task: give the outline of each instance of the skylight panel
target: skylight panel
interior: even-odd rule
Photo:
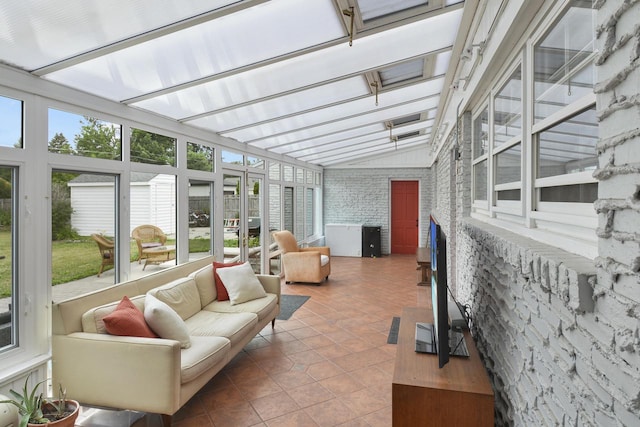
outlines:
[[[358,0],[358,3],[362,18],[365,24],[370,20],[389,15],[418,6],[426,6],[429,2],[426,0],[396,0],[392,1],[386,0]]]
[[[380,70],[379,73],[383,87],[389,85],[422,77],[423,76],[424,60],[421,59],[411,61],[402,63]]]
[[[391,120],[391,124],[392,123],[394,127],[413,122],[421,120],[420,119],[421,115],[419,112],[418,114],[414,114],[407,116],[398,118]]]

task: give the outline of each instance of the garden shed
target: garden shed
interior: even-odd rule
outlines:
[[[80,235],[85,236],[96,233],[114,236],[114,223],[115,196],[114,187],[115,179],[113,175],[82,174],[69,181],[71,204],[73,211],[71,218],[71,225]],[[175,176],[163,174],[132,172],[130,182],[130,230],[142,224],[152,224],[158,226],[167,234],[175,234],[176,230],[176,193]]]

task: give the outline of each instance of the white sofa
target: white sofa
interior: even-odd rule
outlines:
[[[179,409],[259,333],[270,321],[273,325],[280,310],[280,280],[278,276],[257,275],[268,296],[231,306],[230,301],[218,301],[213,275],[212,256],[203,259],[173,267],[163,271],[54,304],[53,309],[53,348],[52,358],[53,384],[61,384],[66,387],[68,396],[86,405],[125,409],[162,414],[166,425],[171,423],[171,416]],[[110,335],[104,329],[103,317],[114,310],[125,294],[139,308],[144,311],[144,300],[147,293],[166,303],[178,313],[186,325],[191,343],[190,348],[182,348],[178,340]]]

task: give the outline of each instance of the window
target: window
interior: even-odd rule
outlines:
[[[22,101],[6,97],[0,96],[0,147],[8,147],[23,148],[22,131]]]
[[[221,153],[221,159],[222,163],[237,165],[243,165],[244,161],[244,156],[241,154],[224,150],[222,150]]]
[[[189,142],[187,144],[187,168],[193,170],[198,170],[208,172],[214,172],[214,149],[211,147],[195,143]]]
[[[585,256],[594,256],[597,252],[595,232],[598,222],[592,203],[597,199],[598,185],[592,175],[597,166],[596,144],[598,139],[598,128],[593,90],[594,68],[595,13],[590,2],[572,0],[561,13],[535,32],[525,44],[523,50],[515,54],[514,65],[509,66],[490,92],[489,105],[480,104],[472,118],[472,170],[473,214],[505,220],[527,228],[524,233],[548,243]],[[533,58],[522,63],[522,58]]]
[[[161,165],[165,165],[176,166],[176,139],[171,137],[166,136],[138,129],[132,128],[130,138],[130,145],[131,161],[134,162]]]
[[[17,339],[18,333],[17,329],[18,299],[18,292],[15,271],[14,253],[16,223],[15,219],[16,203],[16,197],[15,178],[17,170],[11,167],[0,166],[0,352],[18,345]]]
[[[121,137],[122,129],[121,125],[108,122],[86,115],[81,115],[50,108],[48,112],[48,149],[51,153],[116,160],[121,160]]]
[[[212,218],[213,206],[213,192],[214,183],[205,181],[189,180],[189,253],[191,259],[191,255],[203,256],[212,253],[212,226],[213,222]]]

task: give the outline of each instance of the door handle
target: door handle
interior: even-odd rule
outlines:
[[[419,225],[419,221],[420,220],[416,219],[416,227],[420,226]]]

